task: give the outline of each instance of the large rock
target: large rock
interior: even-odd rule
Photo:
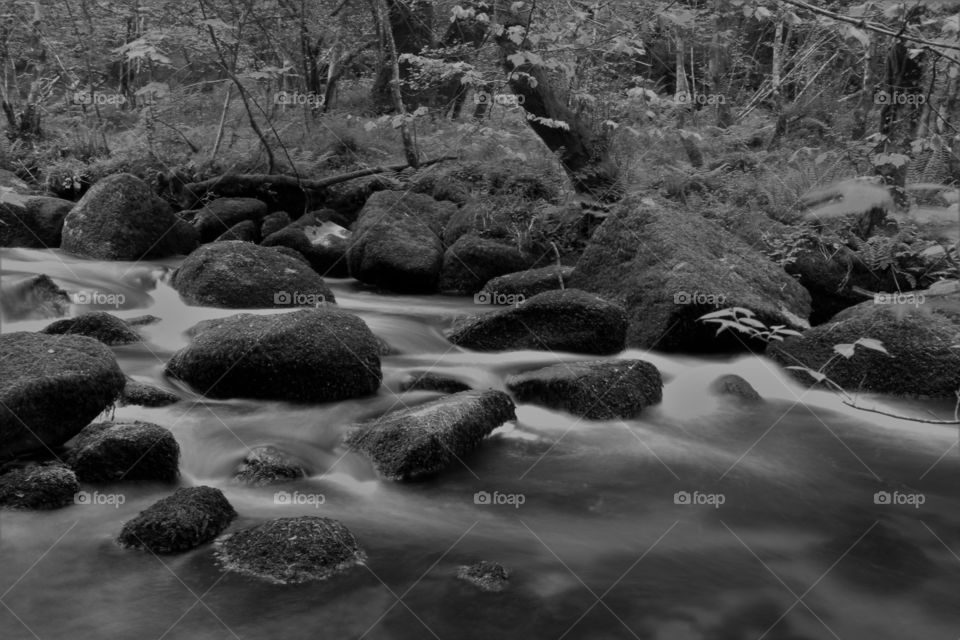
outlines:
[[[527,268],[534,264],[536,257],[520,251],[515,245],[471,234],[462,236],[445,251],[438,288],[442,291],[464,294],[473,294],[480,290],[491,278]]]
[[[211,243],[203,246],[191,254],[173,274],[171,284],[188,304],[229,308],[287,308],[293,306],[310,306],[336,302],[333,294],[321,276],[304,260],[274,248],[258,246],[247,242],[232,241]]]
[[[218,398],[241,397],[318,402],[332,401],[369,395],[378,389],[382,378],[377,340],[364,322],[356,316],[331,307],[271,315],[242,314],[205,322],[194,328],[193,342],[173,356],[166,368],[168,374],[187,383],[205,395]]]
[[[818,370],[831,359],[831,364],[822,372],[852,394],[860,390],[897,395],[942,398],[954,398],[956,389],[960,386],[960,356],[956,347],[960,342],[960,295],[955,294],[942,298],[928,298],[919,306],[877,304],[873,301],[865,302],[842,311],[828,322],[808,330],[800,336],[769,344],[767,355],[784,366],[803,366]],[[879,340],[890,355],[857,345],[851,358],[838,357],[833,345],[854,343],[861,338]],[[792,371],[800,381],[810,385],[815,381],[807,373]]]
[[[255,198],[219,198],[211,201],[191,215],[193,225],[197,232],[200,242],[207,243],[212,241],[235,225],[245,222],[256,223],[258,227],[263,218],[267,215],[267,204]]]
[[[261,246],[284,246],[299,252],[319,274],[332,277],[345,277],[349,275],[347,266],[346,253],[350,235],[349,231],[331,222],[326,222],[316,226],[300,226],[293,224],[266,237]]]
[[[147,422],[134,421],[115,423],[95,423],[84,428],[74,440],[66,460],[82,482],[104,482],[139,481],[174,482],[179,476],[180,448],[172,433],[166,428]]]
[[[74,472],[62,464],[56,463],[41,465],[31,463],[23,467],[16,468],[0,475],[0,508],[46,510],[59,508],[72,504],[80,487]]]
[[[131,405],[149,407],[161,407],[170,405],[179,402],[180,398],[176,395],[164,389],[132,380],[128,380],[118,401],[118,406],[124,406]]]
[[[569,266],[554,265],[535,269],[530,269],[500,276],[490,279],[481,290],[492,295],[532,297],[542,292],[566,288],[574,268]]]
[[[23,332],[0,335],[0,459],[37,449],[45,450],[60,445],[70,439],[114,401],[124,387],[125,379],[110,349],[105,345],[91,338],[70,335],[56,336]]]
[[[61,247],[67,251],[83,257],[105,260],[128,260],[153,259],[189,253],[197,246],[197,235],[191,226],[174,215],[170,206],[156,195],[146,183],[131,174],[116,174],[100,180],[81,199],[64,219]]]
[[[273,519],[254,527],[240,530],[222,537],[215,544],[217,558],[226,570],[262,579],[279,584],[295,584],[326,579],[363,562],[366,558],[355,537],[345,525],[333,519],[313,516]]]
[[[659,402],[662,398],[663,381],[659,370],[649,362],[638,360],[602,361],[562,363],[508,377],[505,384],[519,402],[528,402],[566,411],[591,420],[629,419],[635,417],[646,407]]]
[[[117,540],[121,546],[148,550],[156,554],[171,554],[189,550],[212,540],[225,530],[238,514],[219,489],[203,486],[178,489],[175,493],[158,501],[124,524]]]
[[[82,335],[96,339],[110,346],[131,344],[141,342],[141,336],[122,320],[106,312],[89,312],[79,316],[56,321],[45,327],[41,333],[53,335]]]
[[[440,239],[443,227],[456,208],[454,204],[438,202],[425,195],[382,190],[370,196],[353,228],[353,235],[347,250],[347,261],[350,275],[365,283],[396,291],[409,292],[435,290],[443,261],[443,245]]]
[[[355,428],[346,439],[347,445],[367,456],[379,474],[390,480],[409,480],[437,473],[445,468],[456,464],[479,445],[483,438],[503,423],[515,419],[514,404],[504,392],[493,390],[481,391],[467,391],[447,396],[423,405],[393,412]]]
[[[23,278],[3,277],[0,281],[0,320],[9,321],[56,318],[66,315],[72,303],[69,295],[62,289],[47,275],[41,274]]]
[[[292,222],[289,214],[283,211],[277,211],[267,215],[263,220],[259,232],[261,237],[265,239],[274,233],[288,226]]]
[[[247,220],[236,224],[215,239],[214,242],[238,241],[256,243],[260,241],[259,229],[257,225],[254,221]]]
[[[534,350],[547,350],[604,355],[616,353],[624,349],[627,327],[627,317],[623,308],[576,288],[547,292],[534,296],[520,305],[466,318],[456,323],[447,339],[459,346],[479,351]]]
[[[784,325],[797,329],[805,328],[810,309],[810,294],[777,265],[736,237],[697,214],[660,205],[647,198],[634,197],[624,203],[598,228],[572,274],[570,285],[594,292],[626,306],[630,323],[627,339],[628,346],[666,351],[695,351],[706,352],[743,350],[745,344],[760,350],[762,343],[752,344],[735,332],[724,332],[717,336],[715,325],[697,321],[700,316],[722,307],[744,307],[755,312],[757,319],[769,325]]]
[[[481,561],[470,565],[465,565],[458,567],[456,577],[475,586],[484,592],[502,592],[507,588],[509,581],[509,571],[499,563],[487,561]]]
[[[7,196],[0,196],[0,247],[57,248],[61,243],[61,234],[65,218],[74,206],[73,202],[57,198],[38,196]]]

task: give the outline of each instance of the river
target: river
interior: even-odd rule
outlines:
[[[806,390],[765,357],[742,356],[709,359],[627,350],[614,358],[644,358],[659,367],[665,379],[664,400],[634,421],[591,422],[530,405],[518,405],[517,420],[498,428],[476,453],[430,481],[402,484],[378,481],[368,463],[340,444],[348,424],[438,397],[434,392],[399,393],[400,379],[414,369],[449,374],[480,388],[503,388],[507,375],[553,363],[594,358],[534,351],[480,354],[453,347],[442,335],[455,318],[478,310],[469,297],[378,295],[349,280],[328,280],[341,308],[356,313],[399,354],[383,357],[384,384],[374,397],[313,406],[247,400],[207,401],[163,376],[163,363],[187,341],[184,331],[200,320],[239,312],[186,306],[163,280],[177,260],[135,264],[86,261],[54,251],[0,250],[4,280],[45,272],[66,290],[124,294],[122,306],[104,309],[126,318],[152,313],[161,321],[141,328],[145,343],[114,349],[123,371],[134,379],[177,391],[187,399],[165,408],[118,407],[115,419],[144,419],[170,428],[182,448],[181,484],[220,487],[240,514],[232,529],[291,515],[322,515],[340,520],[353,531],[367,555],[366,564],[325,582],[278,586],[219,570],[208,545],[181,555],[160,557],[118,547],[113,541],[123,523],[172,489],[154,485],[84,485],[83,490],[117,498],[48,512],[0,512],[0,636],[3,640],[168,639],[524,639],[556,638],[674,640],[956,639],[960,634],[960,514],[957,428],[895,419],[846,407],[831,393]],[[287,485],[251,489],[230,483],[232,472],[251,446],[273,444],[295,455],[313,471],[310,478]],[[457,567],[480,560],[498,561],[511,572],[508,590],[489,594],[454,578]],[[710,394],[709,382],[725,372],[743,376],[767,401],[755,407]],[[951,416],[951,404],[863,397],[889,410]],[[3,331],[38,330],[50,320],[5,321]]]

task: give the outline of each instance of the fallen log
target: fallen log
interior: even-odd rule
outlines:
[[[253,197],[265,201],[271,210],[284,210],[296,217],[307,211],[321,207],[326,196],[328,187],[362,177],[385,173],[398,172],[410,166],[407,162],[398,164],[370,167],[320,179],[305,179],[283,174],[226,174],[203,181],[179,184],[176,196],[184,209],[191,209],[202,205],[209,193],[220,197]],[[447,155],[421,162],[421,168],[459,157],[454,155]]]

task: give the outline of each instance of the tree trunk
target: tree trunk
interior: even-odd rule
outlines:
[[[384,17],[383,0],[374,0],[379,18],[378,23],[382,28],[382,35],[385,42],[388,56],[389,65],[392,70],[392,80],[389,85],[393,106],[399,120],[399,126],[406,160],[409,165],[415,169],[419,167],[419,155],[410,128],[401,90],[401,73],[398,58],[398,52],[392,31],[386,23]]]
[[[523,54],[531,47],[525,36],[525,22],[502,1],[497,3],[498,20],[504,28],[496,37],[501,57],[501,63],[508,75],[508,83],[513,92],[522,99],[522,107],[526,111],[528,123],[550,150],[556,153],[578,192],[591,195],[602,201],[613,201],[621,197],[616,169],[608,158],[607,140],[596,132],[567,105],[562,88],[547,68],[532,62]],[[516,27],[522,30],[519,44],[509,35],[516,32]]]
[[[774,132],[770,142],[770,147],[776,146],[786,131],[786,117],[784,111],[784,105],[782,81],[782,63],[784,47],[784,20],[782,10],[778,14],[775,28],[772,55],[772,67],[771,74],[772,96],[776,121]]]
[[[383,33],[390,32],[397,54],[419,54],[424,47],[433,46],[432,28],[434,11],[433,4],[428,0],[385,0],[388,8],[389,24],[383,24]],[[385,55],[375,80],[372,92],[373,103],[378,112],[389,112],[395,107],[391,87],[395,62]],[[410,76],[413,65],[405,60],[398,63],[401,82],[401,94],[405,103],[409,106],[417,106],[427,98],[419,91],[404,84]],[[388,22],[381,19],[382,24]]]

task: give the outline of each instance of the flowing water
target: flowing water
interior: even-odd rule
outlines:
[[[517,421],[500,427],[464,464],[428,481],[404,484],[378,481],[366,460],[346,451],[340,442],[348,424],[440,396],[431,392],[398,393],[399,381],[409,371],[431,369],[480,387],[502,388],[508,374],[584,356],[527,351],[480,355],[452,347],[441,333],[456,317],[477,310],[469,298],[381,295],[362,290],[351,281],[330,281],[340,306],[360,316],[401,355],[383,357],[384,384],[375,397],[317,406],[245,400],[207,401],[163,376],[163,363],[186,342],[184,330],[201,320],[238,311],[187,307],[163,280],[176,261],[133,264],[83,261],[50,251],[4,250],[2,270],[5,281],[45,272],[66,290],[124,294],[119,317],[154,314],[161,322],[143,327],[144,344],[115,349],[122,369],[135,379],[178,391],[187,399],[166,408],[119,407],[115,418],[148,420],[171,428],[182,448],[182,483],[219,486],[240,514],[233,529],[284,516],[315,514],[339,519],[353,531],[368,556],[366,564],[323,583],[275,585],[220,571],[208,546],[174,557],[120,549],[113,541],[123,522],[171,491],[169,487],[141,485],[84,486],[84,491],[123,496],[123,504],[74,505],[54,512],[0,512],[0,638],[11,639],[304,638],[439,639],[480,638],[804,639],[955,639],[960,637],[960,527],[957,428],[898,420],[845,407],[832,395],[799,387],[769,360],[751,356],[711,360],[628,350],[615,358],[645,357],[663,371],[665,400],[633,421],[590,422],[530,405],[518,405]],[[273,444],[299,457],[314,472],[311,478],[281,487],[247,488],[230,484],[231,473],[251,446]],[[480,560],[499,561],[512,572],[504,593],[484,593],[454,578],[457,567]],[[768,400],[760,407],[710,395],[709,382],[721,373],[741,374]],[[863,398],[899,412],[953,414],[951,405]],[[39,330],[48,320],[6,321],[3,331]]]

